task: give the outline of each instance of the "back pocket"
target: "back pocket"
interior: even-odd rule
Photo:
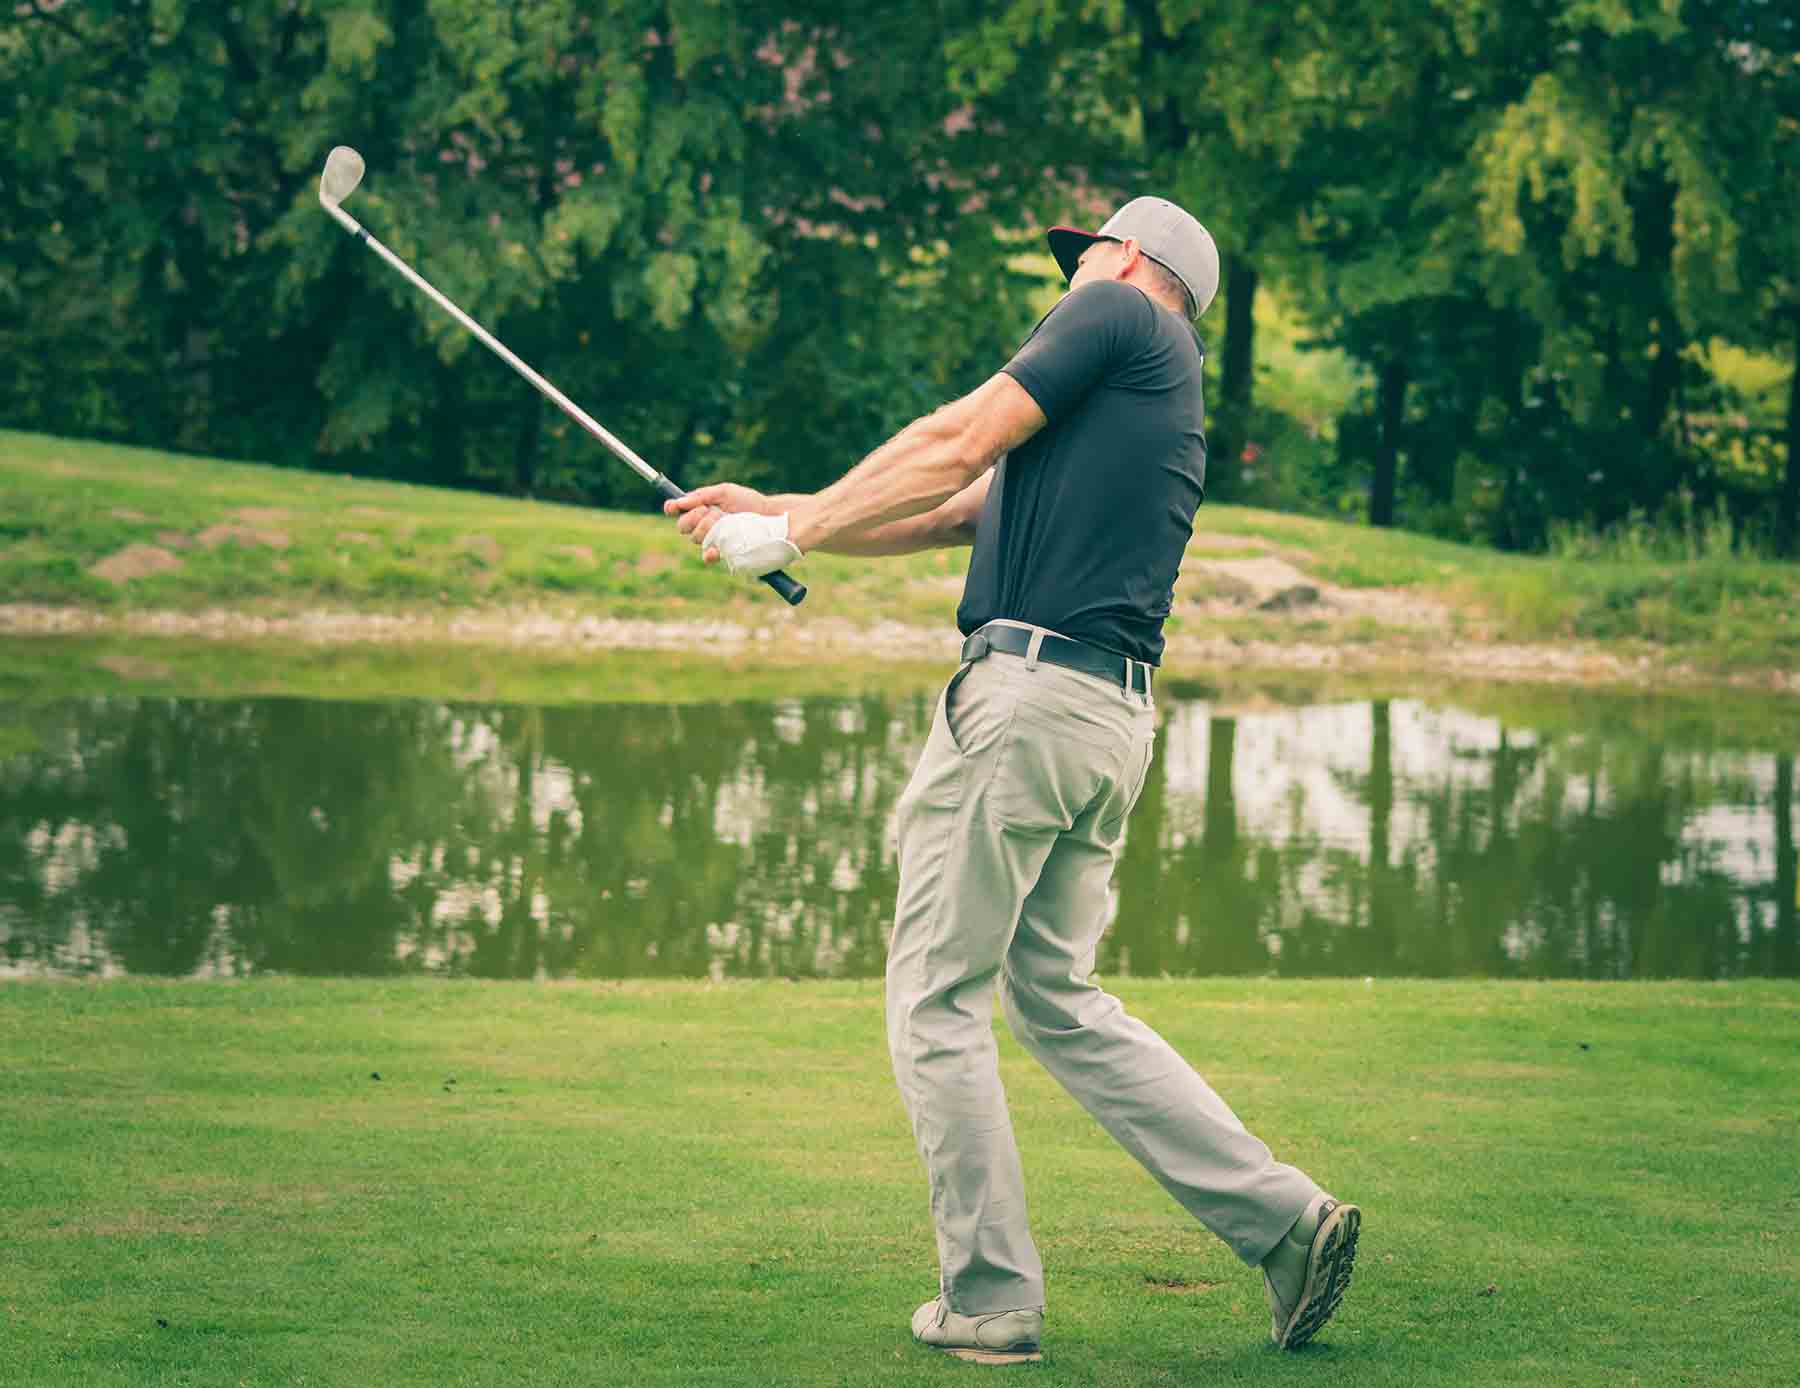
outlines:
[[[1068,725],[1045,719],[1034,712],[1022,710],[1013,716],[1003,757],[988,788],[988,802],[993,819],[1004,827],[1026,831],[1063,831],[1072,827],[1076,818],[1105,790],[1118,759],[1118,749],[1095,737],[1093,729],[1081,724]]]

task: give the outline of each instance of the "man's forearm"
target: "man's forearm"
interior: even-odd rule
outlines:
[[[962,490],[993,460],[971,457],[952,409],[945,409],[915,421],[857,465],[845,477],[811,497],[794,498],[792,539],[800,548],[852,553],[896,553],[931,547],[928,514]],[[895,523],[905,527],[883,535]],[[866,549],[871,542],[891,547]]]
[[[941,506],[923,514],[866,528],[841,531],[814,547],[815,552],[865,557],[888,557],[939,548],[965,546],[974,543],[974,526],[963,523]],[[813,499],[812,494],[784,494],[766,497],[765,514],[790,514],[796,507]]]

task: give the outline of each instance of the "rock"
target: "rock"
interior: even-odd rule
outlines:
[[[1256,610],[1268,612],[1280,612],[1301,610],[1319,605],[1321,598],[1320,589],[1308,584],[1297,584],[1281,590],[1258,604]]]

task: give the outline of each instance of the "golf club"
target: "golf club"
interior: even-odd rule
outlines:
[[[579,425],[635,471],[666,498],[673,499],[686,495],[685,490],[660,473],[523,361],[377,239],[373,237],[340,206],[361,182],[366,162],[355,149],[341,145],[331,149],[320,181],[319,200],[328,213],[438,304]],[[761,577],[790,605],[799,605],[808,590],[779,569]]]

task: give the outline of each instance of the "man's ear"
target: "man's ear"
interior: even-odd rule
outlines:
[[[1134,237],[1129,237],[1121,242],[1122,256],[1114,277],[1123,280],[1137,268],[1142,255],[1140,243]]]

